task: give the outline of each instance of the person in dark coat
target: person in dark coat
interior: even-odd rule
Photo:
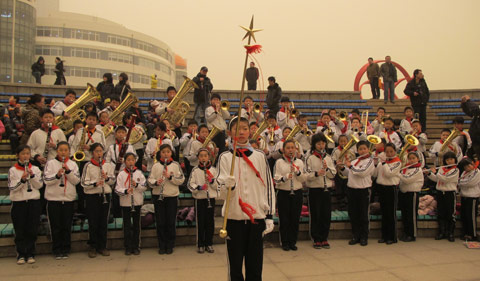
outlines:
[[[471,137],[472,145],[467,154],[471,159],[475,159],[474,156],[475,153],[478,160],[480,157],[480,105],[479,105],[472,101],[468,95],[461,97],[461,106],[464,113],[469,116],[473,118],[470,126],[469,133]]]
[[[391,57],[386,55],[385,59],[385,63],[381,65],[380,70],[380,74],[383,78],[384,88],[384,101],[385,105],[388,101],[389,98],[391,102],[392,103],[396,103],[394,102],[395,94],[395,84],[397,81],[397,72],[396,68],[391,61]]]
[[[101,97],[101,101],[97,101],[97,105],[99,109],[103,109],[104,107],[104,103],[105,99],[112,99],[115,94],[115,87],[113,83],[113,77],[111,73],[104,73],[103,77],[103,81],[99,82],[96,88],[99,93],[100,93]]]
[[[128,82],[128,75],[125,73],[121,73],[118,78],[120,80],[119,81],[115,86],[114,96],[119,98],[120,100],[121,103],[128,94],[129,90],[131,89],[130,86]]]
[[[58,57],[56,57],[55,62],[56,64],[54,72],[56,73],[56,80],[54,84],[55,85],[66,85],[66,80],[64,74],[65,70],[64,68],[63,61]]]
[[[411,105],[414,110],[415,114],[419,115],[420,122],[422,126],[422,130],[425,132],[427,128],[426,123],[426,119],[427,115],[426,110],[430,95],[429,90],[423,75],[422,70],[416,69],[413,74],[413,79],[407,83],[406,87],[404,91],[405,95],[410,96]]]
[[[199,124],[205,124],[205,111],[208,106],[210,106],[210,94],[213,89],[213,85],[209,77],[207,77],[208,69],[207,67],[203,66],[200,71],[195,78],[191,79],[198,85],[198,88],[194,90],[194,96],[195,110],[194,117],[195,121]]]
[[[40,112],[45,106],[45,97],[39,94],[33,94],[27,102],[27,104],[22,111],[22,115],[25,131],[25,132],[22,136],[20,141],[20,145],[25,145],[27,142],[32,132],[41,127],[41,123]]]
[[[41,84],[41,78],[45,73],[45,61],[43,57],[41,55],[34,64],[32,64],[31,68],[32,72],[32,76],[34,76],[35,80],[35,81],[37,84]]]
[[[282,90],[281,88],[276,81],[275,77],[272,76],[268,78],[269,85],[267,89],[268,89],[267,97],[266,100],[267,106],[271,113],[275,114],[276,115],[280,108],[279,105],[280,100],[282,96]]]
[[[250,69],[249,67],[246,71],[246,78],[248,86],[248,90],[256,90],[257,86],[257,81],[259,77],[259,73],[258,68],[255,67],[255,63],[254,62],[250,62]]]

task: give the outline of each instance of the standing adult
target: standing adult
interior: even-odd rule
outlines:
[[[34,76],[35,80],[35,81],[37,84],[41,84],[41,78],[45,73],[45,62],[43,57],[41,56],[40,56],[37,61],[38,62],[33,63],[31,67],[32,72],[32,76]]]
[[[282,96],[282,90],[281,88],[276,81],[275,77],[272,76],[268,78],[268,83],[269,83],[267,96],[266,100],[267,106],[269,110],[272,114],[276,115],[280,108],[279,107],[279,103]]]
[[[202,66],[197,76],[192,79],[198,86],[194,91],[194,99],[195,107],[194,118],[197,124],[206,124],[205,117],[205,112],[206,108],[210,105],[210,94],[213,88],[213,85],[209,77],[207,77],[208,69],[206,66]]]
[[[99,108],[102,109],[104,108],[104,104],[106,99],[110,99],[110,100],[114,97],[115,93],[115,87],[113,83],[113,77],[111,73],[104,73],[103,77],[103,81],[99,82],[96,88],[99,93],[100,93],[101,97],[101,104],[99,101]]]
[[[477,159],[480,159],[480,105],[479,105],[472,101],[468,95],[466,95],[461,98],[461,106],[464,113],[469,116],[473,118],[470,126],[469,133],[471,137],[472,143],[471,149],[466,154],[472,159],[474,159],[474,154],[476,154]]]
[[[54,84],[55,85],[66,85],[66,80],[64,74],[65,71],[63,63],[65,61],[62,61],[60,57],[56,57],[55,60],[56,65],[55,68],[54,72],[56,73],[56,80]]]
[[[255,67],[255,63],[252,61],[251,63],[250,61],[250,66],[246,71],[246,78],[248,86],[248,90],[256,90],[257,88],[257,81],[259,77],[259,73],[258,68]]]
[[[384,88],[384,101],[385,105],[387,103],[389,98],[392,103],[396,103],[394,102],[395,94],[395,82],[397,82],[397,72],[396,68],[391,61],[391,57],[386,55],[385,59],[385,63],[381,65],[380,70],[380,74],[383,78]]]
[[[372,99],[379,99],[380,97],[379,80],[380,72],[380,68],[378,64],[374,62],[372,57],[371,56],[368,60],[369,65],[367,68],[367,77],[369,80],[371,88],[372,95]]]
[[[128,94],[129,90],[131,89],[128,80],[128,75],[125,73],[121,73],[118,78],[120,80],[119,81],[115,86],[115,97],[118,97],[120,101],[121,103]]]
[[[152,74],[151,77],[151,89],[157,89],[158,81],[157,76],[156,74]]]
[[[45,99],[42,95],[38,94],[33,94],[27,102],[27,104],[22,111],[22,116],[24,124],[25,130],[20,141],[20,145],[25,145],[27,142],[32,132],[41,127],[40,111],[45,107]]]
[[[427,128],[426,123],[426,116],[427,118],[426,109],[427,105],[430,96],[428,87],[425,80],[421,69],[415,69],[413,75],[414,76],[412,80],[408,82],[406,86],[404,91],[405,95],[410,96],[411,105],[415,113],[419,115],[420,122],[422,126],[422,130],[425,132]]]

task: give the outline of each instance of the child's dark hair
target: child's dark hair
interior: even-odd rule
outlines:
[[[339,142],[341,138],[345,138],[347,141],[348,143],[348,136],[344,134],[340,135],[338,138],[338,140]]]
[[[173,157],[174,153],[174,152],[169,144],[162,144],[158,150],[157,154],[155,156],[156,160],[159,161],[160,161],[161,157],[160,158],[161,152],[165,149],[169,149],[172,154]]]
[[[134,153],[130,152],[129,152],[125,154],[124,158],[125,162],[129,156],[133,156],[136,160],[136,155]]]
[[[245,98],[244,96],[243,102],[244,102],[248,99],[252,100],[253,102],[253,98],[250,96],[246,96]]]
[[[455,165],[458,161],[457,162],[457,158],[454,152],[450,151],[449,151],[445,153],[443,157],[443,165],[447,165],[446,160],[449,159],[454,159],[455,161]]]
[[[61,141],[57,143],[56,148],[58,150],[60,146],[65,145],[70,149],[70,146],[68,142],[64,141]]]
[[[462,116],[458,116],[454,118],[453,123],[456,124],[464,124],[465,121],[463,117]]]
[[[79,120],[81,119],[76,119],[73,124],[74,128],[77,124],[82,124],[83,126],[83,121]]]
[[[325,142],[323,143],[327,144],[327,140],[324,134],[322,133],[318,133],[314,135],[313,136],[311,142],[311,150],[312,152],[315,151],[316,147],[316,143],[321,142]]]
[[[113,97],[109,99],[112,101],[116,101],[120,102],[120,98],[118,97]]]
[[[173,90],[173,91],[177,92],[176,88],[174,86],[170,86],[166,89],[166,93],[168,93],[168,92]]]
[[[295,141],[292,139],[288,139],[290,140],[285,140],[283,144],[283,149],[285,149],[286,145],[289,143],[293,143],[295,146]]]
[[[385,151],[387,147],[389,147],[393,149],[395,152],[396,150],[396,148],[394,144],[392,143],[389,143],[385,144]]]
[[[443,128],[445,129],[442,129],[441,133],[448,132],[449,135],[451,133],[451,130],[448,128]]]
[[[48,108],[44,108],[46,109],[42,109],[40,113],[40,117],[42,117],[47,114],[50,114],[54,116],[54,113]]]
[[[360,115],[360,113],[359,109],[356,108],[351,111],[352,114],[355,113],[359,115]]]
[[[276,121],[276,118],[275,114],[271,113],[268,113],[267,118],[267,120],[271,119],[275,119]]]
[[[122,131],[123,131],[127,132],[127,128],[125,126],[121,125],[122,126],[118,126],[115,130],[115,132]]]
[[[242,122],[248,125],[249,123],[248,124],[248,119],[244,118],[245,117],[240,117],[240,119],[237,117],[239,116],[235,117],[230,121],[229,126],[229,130],[231,130],[233,126],[237,124],[238,122]]]
[[[300,114],[297,119],[299,119],[297,120],[305,119],[308,117],[304,114]]]
[[[361,140],[356,144],[356,148],[359,149],[360,147],[360,146],[364,145],[368,148],[369,146],[369,142],[365,140]]]
[[[421,126],[421,124],[420,120],[416,119],[413,119],[412,124],[412,125],[416,123],[420,124]]]
[[[419,161],[420,159],[420,158],[419,154],[415,151],[412,151],[408,153],[407,158],[408,159],[410,155],[414,155]]]
[[[74,94],[72,95],[76,96],[76,92],[72,89],[68,89],[65,94],[65,96],[68,96],[70,94]]]
[[[384,146],[384,148],[387,143],[386,139],[385,138],[381,138],[381,142]]]
[[[41,102],[42,98],[45,98],[40,94],[33,94],[27,102],[27,104],[31,104],[32,105],[36,103]]]
[[[328,112],[329,116],[331,112],[334,111],[336,112],[336,109],[334,108],[332,108],[328,110]]]
[[[98,147],[100,146],[102,149],[103,150],[104,148],[102,144],[100,143],[93,143],[90,147],[89,151],[92,152]]]
[[[459,169],[463,171],[467,165],[474,164],[474,162],[469,158],[465,158],[461,160],[458,164]]]
[[[94,117],[98,122],[98,117],[96,113],[92,111],[93,112],[89,112],[86,116],[86,119],[88,119],[88,117]]]
[[[324,111],[321,115],[321,118],[325,117],[323,116],[328,116],[330,119],[330,117],[329,113],[325,112]]]
[[[409,106],[408,106],[404,108],[404,113],[408,110],[414,111],[413,110],[413,108]]]
[[[383,110],[385,113],[386,111],[384,107],[378,107],[377,112],[380,110]]]
[[[198,124],[196,120],[192,119],[190,120],[189,120],[187,124],[188,126],[191,125],[197,125],[198,127]]]
[[[18,154],[23,151],[25,149],[27,149],[31,151],[31,148],[27,145],[19,145],[16,149],[16,155],[20,155]]]
[[[292,128],[288,126],[286,126],[282,131],[283,134],[286,130],[288,130],[292,131]]]
[[[166,124],[162,121],[160,121],[155,124],[155,128],[159,128],[162,131],[166,132],[167,130]]]
[[[394,118],[389,117],[385,117],[387,118],[384,118],[384,123],[388,121],[392,121],[390,122],[395,123],[393,119]]]
[[[360,118],[356,117],[353,117],[351,120],[351,121],[356,120],[360,123],[361,123]]]
[[[207,125],[205,124],[201,124],[198,128],[197,132],[198,131],[199,132],[202,130],[200,129],[207,128],[205,129],[209,130]]]

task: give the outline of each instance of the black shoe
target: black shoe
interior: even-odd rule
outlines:
[[[298,249],[298,248],[295,244],[291,244],[290,246],[290,250],[295,251],[299,250]]]
[[[416,238],[411,236],[408,236],[404,238],[403,241],[404,242],[412,242],[416,241]]]
[[[395,104],[395,101],[392,100],[391,103],[394,104]]]
[[[171,248],[167,249],[166,250],[166,254],[169,255],[173,253],[173,249]]]
[[[441,240],[446,238],[446,235],[444,233],[440,233],[435,236],[435,240]]]
[[[392,240],[387,240],[386,243],[388,245],[390,245],[394,243],[394,241]]]
[[[385,243],[386,242],[385,239],[381,238],[383,239],[380,239],[379,238],[378,243]]]
[[[125,249],[125,255],[130,256],[132,253],[129,249]]]
[[[354,245],[359,243],[360,241],[357,239],[354,238],[350,240],[348,244],[350,245]]]
[[[166,252],[166,250],[164,249],[159,249],[158,252],[159,255],[164,255]]]
[[[290,248],[287,244],[283,244],[285,245],[282,245],[282,249],[285,251],[289,251],[290,249]]]
[[[449,242],[454,242],[455,240],[455,238],[453,234],[449,234],[448,239]]]
[[[360,241],[360,245],[363,246],[367,246],[368,244],[368,240],[364,239],[361,239]]]
[[[140,254],[140,250],[137,248],[132,251],[133,255],[139,255]]]

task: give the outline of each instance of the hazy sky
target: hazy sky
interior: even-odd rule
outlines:
[[[255,14],[255,27],[265,29],[257,34],[257,42],[263,46],[264,53],[257,56],[265,79],[273,74],[284,90],[353,90],[354,77],[369,56],[380,59],[389,54],[411,74],[415,68],[421,68],[431,89],[480,88],[479,78],[480,60],[480,0],[435,0],[423,1],[345,0],[327,1],[323,0],[293,1],[272,0],[240,1],[217,0],[199,1],[174,0],[166,1],[138,0],[60,0],[60,9],[64,11],[83,13],[108,19],[122,24],[128,28],[143,32],[164,41],[177,53],[188,60],[188,76],[194,76],[202,65],[209,66],[209,74],[216,89],[240,89],[244,54],[242,39],[244,34],[239,25],[248,26],[252,14]],[[399,87],[403,90],[404,84]]]

